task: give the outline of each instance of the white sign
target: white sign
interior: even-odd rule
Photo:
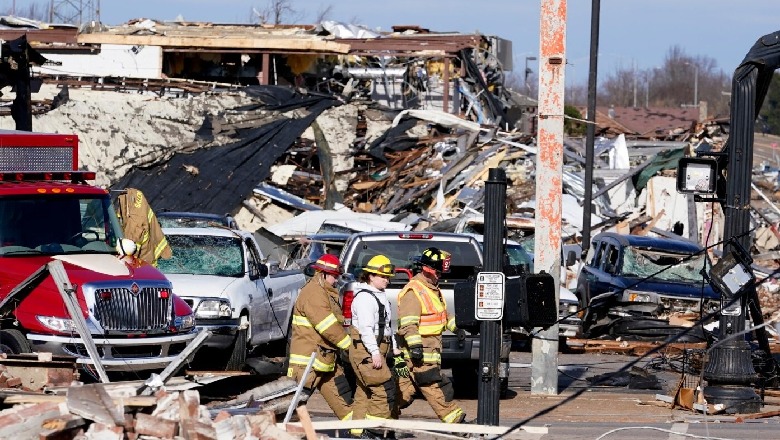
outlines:
[[[477,276],[475,295],[475,314],[477,320],[501,320],[503,316],[505,284],[505,275],[500,272],[479,272]]]

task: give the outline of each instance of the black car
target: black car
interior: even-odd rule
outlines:
[[[664,319],[675,313],[685,314],[694,313],[705,315],[718,311],[720,305],[720,298],[704,278],[702,271],[709,268],[711,264],[703,247],[695,243],[682,239],[674,239],[612,233],[601,233],[593,238],[590,258],[579,274],[576,293],[582,307],[589,306],[583,326],[587,327],[608,315],[641,316]]]

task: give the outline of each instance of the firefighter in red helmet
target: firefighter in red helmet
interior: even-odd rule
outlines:
[[[350,420],[352,416],[352,390],[337,359],[340,350],[347,350],[352,341],[342,325],[344,321],[339,300],[339,292],[334,286],[342,272],[341,264],[335,255],[325,254],[308,267],[314,271],[314,275],[302,289],[293,307],[292,334],[287,375],[300,382],[312,354],[317,353],[313,366],[304,384],[305,397],[310,396],[314,389],[319,389],[327,403],[340,420]]]
[[[438,284],[441,274],[449,272],[451,257],[449,253],[433,247],[424,250],[420,256],[416,258],[416,268],[418,272],[404,287],[398,295],[398,341],[410,366],[411,380],[399,379],[399,394],[396,398],[400,408],[410,403],[416,386],[441,420],[446,423],[463,423],[466,415],[461,408],[453,402],[454,391],[451,381],[441,373],[442,334],[444,330],[456,331],[454,316],[448,316],[446,303]]]

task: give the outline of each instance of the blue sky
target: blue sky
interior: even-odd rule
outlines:
[[[689,56],[706,56],[715,59],[718,67],[730,75],[759,37],[780,29],[780,0],[601,0],[599,54],[598,70],[600,79],[618,67],[646,69],[661,65],[670,47],[677,45]],[[337,21],[352,22],[388,31],[395,24],[417,25],[437,31],[479,32],[512,40],[516,73],[522,73],[526,57],[538,55],[539,49],[539,13],[541,0],[389,0],[383,1],[361,0],[292,0],[292,5],[303,14],[301,22],[310,23],[321,9],[333,5],[330,18]],[[115,25],[140,17],[169,20],[181,15],[187,21],[248,22],[253,5],[260,10],[269,3],[265,0],[101,0],[101,19],[106,24]],[[571,65],[567,70],[567,83],[585,84],[587,80],[590,37],[591,0],[569,0],[567,19],[567,59]],[[536,72],[538,61],[528,63]]]

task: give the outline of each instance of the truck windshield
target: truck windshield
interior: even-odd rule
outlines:
[[[241,277],[244,273],[243,260],[244,262],[242,242],[238,237],[233,237],[198,235],[176,235],[170,234],[166,237],[172,250],[172,258],[158,261],[158,269],[166,274],[185,274]]]
[[[704,280],[700,272],[704,267],[706,256],[704,252],[698,255],[671,253],[663,250],[632,247],[627,247],[624,251],[623,263],[619,275],[630,277],[638,277],[642,278],[651,276],[656,280],[692,283],[700,283]]]
[[[53,255],[79,253],[115,253],[116,240],[121,237],[121,229],[108,195],[68,195],[59,194],[50,196],[12,196],[0,198],[0,255]]]

